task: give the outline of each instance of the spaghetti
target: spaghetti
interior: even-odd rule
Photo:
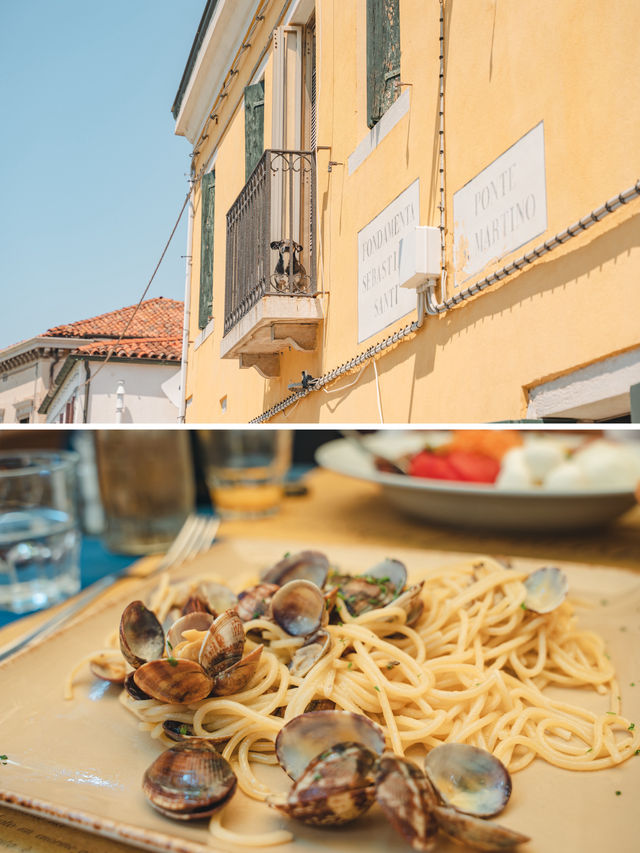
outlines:
[[[241,789],[250,797],[262,801],[272,792],[254,774],[254,764],[275,763],[274,740],[284,723],[318,701],[331,701],[336,708],[366,715],[383,727],[389,749],[411,758],[444,742],[467,742],[493,752],[511,772],[522,770],[537,757],[560,768],[583,771],[616,766],[640,749],[640,731],[622,715],[615,672],[600,636],[579,628],[572,603],[566,601],[549,614],[540,615],[524,609],[526,575],[487,557],[424,574],[423,613],[415,625],[406,626],[406,611],[393,603],[354,617],[340,598],[336,604],[339,622],[325,626],[331,638],[328,651],[303,678],[292,674],[287,665],[304,640],[287,635],[278,625],[262,617],[245,623],[248,652],[262,642],[265,646],[257,671],[245,689],[230,697],[210,697],[189,705],[166,705],[154,699],[136,701],[123,691],[121,702],[153,737],[167,739],[161,724],[168,719],[191,725],[196,736],[213,736],[224,744],[222,755],[233,764]],[[150,604],[161,622],[185,592],[185,585],[172,586],[164,577]],[[558,696],[553,687],[595,691],[609,707],[597,713]],[[176,657],[192,656],[205,634],[193,630],[173,652]],[[213,822],[212,832],[223,833],[219,821]],[[117,645],[115,633],[108,645]]]

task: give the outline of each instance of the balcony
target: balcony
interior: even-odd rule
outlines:
[[[300,151],[266,150],[240,194],[227,214],[226,267],[224,335],[221,346],[221,357],[239,359],[242,367],[255,367],[265,377],[279,376],[279,353],[288,347],[309,351],[316,349],[317,328],[322,318],[321,302],[316,297],[314,221],[316,175],[315,153]]]

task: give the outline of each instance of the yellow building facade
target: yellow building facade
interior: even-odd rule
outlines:
[[[562,419],[593,421],[631,418],[640,381],[640,39],[640,5],[634,0],[533,0],[525,3],[496,0],[209,0],[174,105],[177,131],[193,144],[186,301],[189,307],[183,361],[185,422],[356,423],[456,423]]]

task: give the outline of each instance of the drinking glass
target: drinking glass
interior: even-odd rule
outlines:
[[[0,607],[18,613],[46,608],[78,592],[80,585],[79,553],[80,535],[77,519],[77,454],[66,451],[26,450],[0,453]]]
[[[284,479],[291,465],[292,449],[292,432],[288,430],[244,430],[228,429],[224,430],[200,430],[198,434],[203,460],[205,477],[215,510],[223,517],[242,519],[263,517],[277,512],[282,500]]]
[[[185,430],[139,429],[97,430],[95,437],[96,460],[100,492],[105,518],[104,543],[109,550],[120,553],[136,555],[165,551],[195,507],[195,481],[190,439]]]

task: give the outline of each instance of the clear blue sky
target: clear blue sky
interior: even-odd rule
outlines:
[[[152,273],[186,195],[191,147],[186,139],[175,136],[171,108],[206,0],[0,0],[0,295],[0,349],[62,323],[75,321],[137,302]],[[148,295],[183,299],[186,213]]]

